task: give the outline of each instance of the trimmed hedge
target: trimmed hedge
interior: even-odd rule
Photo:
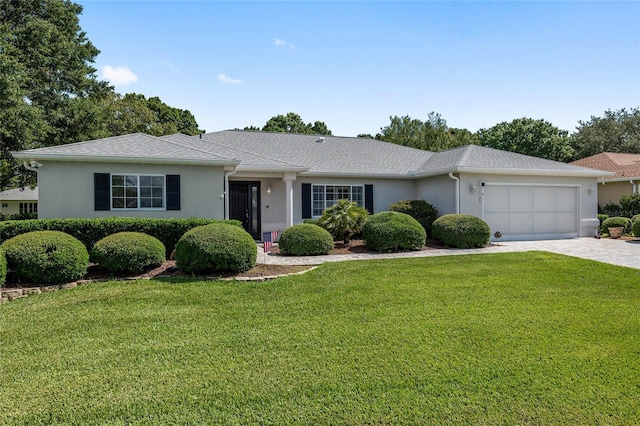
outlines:
[[[610,217],[603,221],[602,226],[602,232],[609,234],[608,227],[624,227],[624,233],[627,233],[631,231],[631,219],[625,217],[617,216],[613,216],[615,217]]]
[[[303,223],[285,229],[280,236],[278,247],[282,254],[301,256],[310,255],[326,255],[334,248],[334,241],[332,236],[326,229],[314,224]]]
[[[16,236],[2,243],[1,248],[6,252],[7,266],[12,271],[12,276],[17,282],[40,283],[46,284],[51,283],[62,283],[74,281],[83,277],[86,273],[89,259],[89,255],[84,245],[71,235],[58,231],[35,231]]]
[[[426,232],[423,226],[415,219],[408,214],[391,211],[385,211],[370,216],[363,230],[363,238],[367,247],[372,250],[380,252],[399,251],[418,250],[422,248],[426,241]]]
[[[632,225],[632,232],[635,237],[640,237],[640,220],[636,220]]]
[[[433,237],[447,246],[458,248],[479,248],[484,247],[489,243],[490,237],[490,228],[486,222],[475,216],[464,214],[448,214],[440,217],[433,222]]]
[[[0,222],[0,242],[27,232],[46,230],[54,230],[68,233],[82,242],[89,252],[96,242],[110,235],[121,232],[139,232],[155,237],[164,244],[166,251],[165,256],[168,258],[183,234],[189,230],[199,226],[215,223],[225,223],[241,227],[241,223],[236,220],[227,220],[196,218],[176,219],[133,218],[119,218],[113,217],[107,218],[57,219],[44,219]]]
[[[257,245],[253,238],[243,228],[225,223],[215,223],[208,225],[197,227],[187,232],[181,237],[176,246],[176,266],[181,270],[188,273],[199,273],[213,271],[245,272],[255,266],[257,258]]]
[[[389,208],[390,211],[395,211],[408,214],[417,220],[424,228],[428,235],[432,235],[432,223],[438,216],[438,211],[434,206],[422,199],[415,200],[403,200],[393,204]]]
[[[6,281],[7,265],[6,257],[4,252],[1,248],[0,251],[0,287],[2,287]]]
[[[111,272],[122,272],[141,273],[148,267],[162,264],[165,260],[165,247],[157,238],[144,234],[136,232],[121,232],[106,237],[97,242],[94,246],[91,252],[90,259],[95,263]]]

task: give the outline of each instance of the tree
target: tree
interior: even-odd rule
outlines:
[[[312,124],[310,123],[306,123],[302,120],[301,116],[292,112],[290,112],[285,115],[278,115],[270,118],[262,128],[261,131],[270,132],[309,134],[332,135],[332,133],[324,122],[316,121]],[[250,126],[243,129],[249,131],[256,131],[261,130],[254,126]]]
[[[570,144],[567,131],[559,129],[543,119],[519,118],[509,123],[503,122],[489,129],[481,129],[477,132],[479,143],[484,146],[493,148],[562,162],[570,160],[574,156],[574,151]]]
[[[336,241],[342,241],[344,245],[348,245],[352,236],[357,233],[361,232],[366,222],[368,215],[367,210],[353,202],[347,199],[341,199],[334,205],[324,210],[321,217],[318,221],[318,225],[327,230]]]
[[[195,118],[189,111],[171,107],[163,102],[157,97],[145,98],[143,94],[129,93],[123,96],[114,93],[102,105],[101,109],[103,113],[103,128],[104,136],[114,136],[131,133],[140,132],[158,136],[177,133],[182,133],[190,135],[194,135],[204,132],[199,129]]]
[[[391,122],[388,126],[381,128],[381,132],[375,138],[388,142],[420,149],[431,151],[441,151],[466,144],[474,143],[474,139],[471,133],[465,129],[457,129],[449,128],[445,120],[438,113],[430,112],[424,122],[418,119],[413,119],[408,116],[400,117],[396,116],[390,117]]]
[[[570,141],[575,151],[574,159],[578,159],[604,152],[627,153],[640,153],[640,108],[632,108],[628,111],[624,108],[616,111],[606,110],[603,117],[592,116],[589,121],[580,121],[576,132],[571,136]]]
[[[140,131],[157,135],[180,132],[192,135],[200,133],[194,117],[189,111],[170,107],[156,97],[147,99],[143,95],[129,94],[123,96],[116,94],[107,82],[99,81],[92,64],[99,51],[88,39],[80,27],[78,15],[82,12],[82,7],[68,0],[1,0],[0,5],[0,189],[25,185],[35,185],[35,173],[28,171],[11,156],[10,151],[58,145]]]
[[[73,135],[91,135],[94,130],[94,122],[86,119],[97,114],[94,104],[86,99],[101,98],[111,89],[106,82],[98,81],[92,63],[99,52],[80,29],[78,15],[82,12],[82,7],[67,0],[3,0],[0,4],[0,132],[1,159],[3,173],[0,184],[1,188],[34,182],[33,173],[26,172],[11,156],[9,151],[57,144],[62,130],[74,128]]]

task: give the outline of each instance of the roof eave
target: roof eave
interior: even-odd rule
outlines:
[[[629,177],[624,177],[607,179],[607,178],[602,179],[600,182],[606,183],[625,182],[640,180],[640,176],[633,176]]]
[[[306,172],[310,168],[301,166],[280,166],[258,165],[248,165],[242,164],[238,166],[238,171],[241,171],[245,172],[249,171],[264,172],[290,172],[301,173]]]
[[[488,174],[511,175],[527,175],[550,176],[579,177],[593,177],[597,178],[614,174],[610,172],[603,172],[595,170],[584,171],[580,170],[559,170],[537,169],[504,169],[461,167],[454,167],[440,170],[419,173],[415,173],[415,177],[427,177],[440,175],[450,173],[467,173]]]
[[[378,178],[383,179],[411,179],[415,177],[415,176],[409,173],[401,174],[396,174],[388,173],[390,174],[370,173],[355,173],[341,172],[337,173],[333,172],[321,172],[313,171],[300,174],[306,177],[327,177],[350,178],[370,178],[374,179]]]
[[[217,165],[221,166],[230,165],[234,166],[239,165],[242,161],[235,159],[208,159],[186,158],[150,157],[133,157],[111,156],[88,155],[82,154],[78,155],[68,154],[47,154],[24,151],[22,152],[10,152],[15,158],[28,161],[32,160],[53,161],[94,162],[123,163],[154,164],[169,164],[206,165]]]

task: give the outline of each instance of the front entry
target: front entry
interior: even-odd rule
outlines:
[[[229,181],[229,218],[239,220],[242,224],[245,230],[256,240],[260,240],[261,236],[260,201],[260,182]]]

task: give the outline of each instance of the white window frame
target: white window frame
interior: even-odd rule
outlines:
[[[166,175],[162,174],[147,174],[129,173],[126,172],[122,173],[111,173],[109,182],[110,196],[109,200],[110,206],[110,210],[121,211],[165,211],[166,209],[167,198],[166,191]],[[124,197],[125,201],[125,207],[114,207],[113,200],[114,200],[113,189],[113,176],[119,176],[123,177],[125,183],[127,176],[134,176],[137,178],[136,193],[136,200],[137,207],[126,207],[126,192]],[[141,207],[140,182],[141,177],[162,177],[162,207]],[[148,198],[147,196],[142,198]]]
[[[349,187],[349,197],[347,197],[350,201],[356,201],[360,207],[364,207],[365,201],[365,185],[361,184],[312,184],[311,189],[311,204],[312,218],[317,218],[321,217],[321,212],[337,203],[340,199],[344,199],[345,197],[337,198],[329,202],[327,200],[327,187]],[[360,188],[361,200],[353,200],[353,188]],[[316,200],[316,188],[322,188],[323,200]],[[316,201],[324,203],[319,215],[316,214]]]

